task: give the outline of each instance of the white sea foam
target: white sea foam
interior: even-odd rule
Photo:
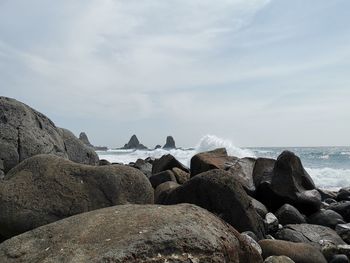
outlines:
[[[214,135],[204,135],[200,140],[197,146],[196,147],[196,152],[203,152],[213,150],[219,148],[226,148],[228,155],[233,156],[240,157],[238,158],[249,157],[255,157],[254,153],[250,150],[246,149],[242,149],[233,145],[231,141],[220,138]]]
[[[343,169],[323,168],[305,168],[314,181],[317,187],[336,190],[343,187],[350,186],[350,169]]]

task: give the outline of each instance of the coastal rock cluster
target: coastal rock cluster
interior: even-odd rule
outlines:
[[[186,167],[173,156],[169,154],[157,159],[149,158],[126,165],[113,164],[99,159],[84,132],[77,138],[68,130],[56,127],[50,119],[26,105],[13,99],[0,97],[0,262],[102,262],[193,263],[238,263],[289,262],[303,263],[350,262],[350,188],[343,188],[339,192],[317,189],[312,179],[304,169],[299,157],[288,151],[282,152],[277,159],[257,158],[240,158],[229,156],[224,148],[196,154],[191,160],[190,167]],[[134,135],[126,146],[141,149],[142,145]],[[175,148],[175,141],[169,137],[164,148]]]
[[[128,143],[127,143],[121,148],[119,149],[127,149],[140,150],[144,150],[149,148],[140,143],[136,135],[132,135]],[[161,149],[159,148],[168,149],[175,149],[176,147],[175,141],[173,137],[171,136],[167,136],[165,145],[163,147],[160,145],[156,145],[154,149]]]

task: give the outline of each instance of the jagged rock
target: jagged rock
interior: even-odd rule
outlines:
[[[117,165],[103,166],[91,166],[74,163],[68,160],[52,155],[37,155],[23,161],[9,172],[4,180],[0,181],[0,235],[10,237],[63,218],[76,214],[100,208],[119,204],[134,203],[142,204],[153,203],[154,192],[147,178],[138,170],[130,167]]]
[[[307,243],[319,248],[324,240],[331,243],[336,245],[345,244],[345,243],[334,230],[328,227],[316,225],[306,224],[297,224],[293,225],[286,225],[283,229],[278,231],[275,235],[276,238],[289,241]]]
[[[264,237],[265,233],[264,225],[262,220],[258,215],[255,210],[250,204],[250,198],[243,189],[240,183],[228,172],[219,169],[215,169],[207,172],[196,175],[184,184],[171,191],[166,200],[165,204],[192,203],[202,207],[216,214],[241,232],[246,231],[252,231],[260,238]]]
[[[156,174],[167,170],[171,170],[176,167],[186,172],[187,172],[190,170],[181,163],[173,156],[170,154],[166,154],[168,155],[163,155],[161,158],[157,159],[153,162],[152,173],[152,174]]]
[[[121,148],[123,149],[147,149],[147,147],[140,143],[136,135],[132,135],[132,136],[127,144],[123,145],[125,146]]]
[[[321,195],[321,200],[324,201],[329,198],[334,199],[336,199],[337,193],[337,192],[332,191],[324,189],[321,189],[317,188],[317,189]]]
[[[320,225],[329,227],[333,229],[335,228],[337,224],[343,224],[345,223],[343,217],[339,214],[336,212],[332,210],[325,210],[323,209],[311,215],[307,218],[308,223],[311,224]]]
[[[168,181],[172,181],[176,183],[178,183],[177,182],[176,178],[171,170],[168,170],[152,175],[149,179],[151,183],[153,188],[157,188],[157,186],[163,183]]]
[[[165,149],[172,149],[176,148],[175,141],[172,136],[167,136],[166,140],[166,144],[162,147]]]
[[[15,237],[0,244],[0,254],[1,262],[8,263],[31,262],[74,262],[78,263],[93,262],[123,262],[128,263],[141,262],[145,263],[166,262],[172,263],[187,262],[236,263],[262,263],[262,258],[254,249],[241,238],[240,234],[231,227],[207,211],[193,205],[182,204],[174,206],[144,205],[127,205],[111,207],[77,215],[36,229]]]
[[[174,189],[180,186],[179,184],[173,181],[167,181],[157,186],[155,190],[154,199],[156,204],[160,204],[165,203],[165,201],[170,192]]]
[[[85,132],[81,132],[79,136],[79,140],[80,140],[87,146],[94,148],[94,147],[90,142]]]
[[[285,150],[278,158],[276,162],[271,175],[265,175],[261,181],[257,191],[257,199],[266,205],[270,211],[274,211],[286,203],[288,203],[294,206],[300,211],[306,214],[311,214],[318,211],[321,206],[321,197],[319,192],[315,188],[314,183],[303,167],[299,157],[298,157],[293,153]]]
[[[4,163],[4,172],[6,173],[20,162],[28,158],[38,154],[54,154],[65,158],[69,158],[69,154],[66,149],[65,143],[62,137],[62,132],[51,120],[41,113],[22,103],[14,99],[4,97],[0,97],[0,158]],[[79,148],[74,149],[74,151],[79,152],[90,153],[85,145],[83,146],[74,141],[75,146]],[[91,159],[86,163],[95,163],[97,157],[91,152]],[[89,157],[83,158],[85,164]],[[76,137],[75,141],[79,141]]]
[[[306,223],[305,217],[294,207],[288,204],[286,204],[281,207],[281,208],[277,210],[275,214],[278,219],[280,224],[284,225],[291,224],[299,224]]]
[[[264,260],[265,259],[271,256],[286,256],[293,260],[294,262],[299,263],[327,263],[327,261],[323,255],[320,250],[308,244],[302,243],[297,243],[289,242],[281,240],[269,240],[265,239],[267,240],[262,240],[258,242],[262,249],[263,255]]]
[[[98,165],[99,163],[99,158],[95,151],[90,147],[87,146],[81,141],[78,138],[77,139],[73,133],[66,129],[60,128],[61,135],[64,142],[65,147],[69,160],[79,163],[93,165]]]
[[[228,156],[225,148],[221,148],[206,152],[199,153],[195,155],[191,158],[191,163],[190,167],[191,171],[191,177],[192,177],[203,172],[204,172],[215,169],[221,169],[226,170],[224,169],[228,168],[238,161],[238,158],[234,157]]]

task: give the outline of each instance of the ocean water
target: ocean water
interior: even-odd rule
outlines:
[[[317,187],[336,190],[342,187],[350,186],[350,147],[303,147],[269,148],[265,147],[261,148],[240,148],[233,145],[230,141],[219,138],[213,135],[205,135],[198,143],[195,147],[187,149],[174,149],[166,150],[162,149],[150,150],[122,150],[118,149],[105,151],[98,151],[99,159],[105,159],[111,162],[115,162],[127,164],[131,162],[135,162],[138,158],[144,159],[148,157],[153,157],[157,158],[170,153],[186,166],[189,166],[191,157],[197,153],[223,147],[225,147],[229,155],[240,157],[261,157],[276,158],[283,150],[290,150],[300,157],[306,170],[313,179]]]

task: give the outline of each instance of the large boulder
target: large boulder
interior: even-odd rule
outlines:
[[[254,167],[253,174],[254,185],[257,187],[261,182],[264,177],[272,174],[276,161],[275,159],[265,158],[260,158],[256,159]]]
[[[147,149],[147,147],[140,143],[136,135],[132,135],[132,136],[127,144],[123,145],[125,146],[121,148],[123,149]]]
[[[271,256],[286,256],[293,260],[296,263],[327,263],[327,261],[323,255],[320,250],[308,244],[302,243],[297,243],[289,242],[281,240],[266,240],[268,239],[259,241],[259,245],[261,246],[263,253],[263,259],[267,258]]]
[[[156,204],[160,204],[165,203],[165,201],[171,191],[176,188],[180,186],[179,184],[173,181],[167,181],[157,186],[154,193],[154,201]]]
[[[7,263],[36,262],[74,262],[78,263],[93,262],[123,262],[127,263],[142,262],[146,263],[167,262],[171,263],[188,262],[233,263],[262,263],[262,259],[258,252],[242,239],[237,231],[207,211],[193,205],[185,204],[173,206],[143,205],[127,205],[110,207],[74,216],[36,229],[15,237],[0,244],[0,254],[1,262]]]
[[[277,210],[275,214],[278,219],[280,224],[284,225],[291,224],[297,224],[306,223],[306,220],[304,216],[294,207],[288,204],[286,204]]]
[[[28,158],[38,154],[54,154],[62,157],[69,158],[69,153],[67,153],[65,142],[62,136],[62,132],[48,117],[26,105],[14,99],[4,97],[0,97],[0,160],[3,160],[4,164],[4,172],[6,173],[20,162]],[[87,153],[85,146],[83,147],[77,143],[75,151],[77,152],[81,151]],[[87,163],[95,163],[96,157],[92,152],[91,154],[91,159]],[[84,164],[89,157],[87,155],[84,159]]]
[[[264,203],[270,210],[274,211],[286,203],[293,205],[300,211],[306,214],[310,214],[318,211],[321,206],[321,197],[319,192],[315,188],[314,182],[305,170],[302,165],[300,158],[293,153],[285,150],[278,158],[275,164],[271,175],[265,175],[262,179],[258,188],[257,199]]]
[[[94,149],[86,145],[80,140],[70,131],[66,129],[60,128],[61,134],[65,147],[66,152],[68,156],[69,160],[79,163],[93,165],[98,165],[99,163],[99,158]]]
[[[175,141],[172,136],[167,136],[165,145],[162,147],[165,149],[172,149],[176,148]]]
[[[0,183],[0,235],[9,237],[69,216],[104,207],[120,204],[133,203],[142,204],[153,203],[154,192],[148,179],[139,170],[126,166],[119,165],[99,166],[91,166],[74,163],[68,160],[52,155],[37,155],[22,162],[10,171]]]
[[[345,202],[332,203],[326,208],[332,210],[336,212],[342,216],[346,222],[350,222],[350,201],[343,201]]]
[[[187,172],[190,170],[186,167],[173,156],[170,154],[166,154],[168,155],[163,155],[161,158],[154,160],[152,170],[152,174],[156,174],[167,170],[171,170],[174,168],[178,168],[186,172]]]
[[[178,183],[177,182],[176,178],[174,174],[171,170],[167,170],[162,172],[161,172],[157,174],[152,175],[149,179],[151,183],[153,188],[157,188],[157,186],[165,182],[172,181],[176,183]]]
[[[306,224],[290,224],[292,225],[287,225],[282,229],[278,231],[275,235],[276,238],[283,240],[295,242],[308,243],[316,247],[320,248],[321,244],[326,241],[336,245],[346,244],[345,243],[336,232],[332,229],[328,227],[316,225]]]
[[[236,162],[238,161],[238,158],[234,157],[228,156],[227,152],[225,148],[219,148],[214,150],[206,152],[199,153],[195,155],[191,158],[191,165],[190,163],[191,175],[192,177],[203,172],[205,172],[214,169],[221,169],[225,170],[231,166]]]
[[[185,183],[170,192],[166,200],[165,204],[191,203],[202,207],[216,214],[241,232],[246,231],[252,231],[260,238],[264,237],[265,231],[263,221],[250,203],[250,198],[246,193],[239,182],[228,172],[219,169],[215,169],[195,176]]]
[[[329,227],[333,229],[335,229],[336,225],[345,223],[343,217],[339,214],[336,212],[332,210],[327,210],[321,209],[321,210],[311,215],[307,218],[308,223],[311,224],[320,225]]]

